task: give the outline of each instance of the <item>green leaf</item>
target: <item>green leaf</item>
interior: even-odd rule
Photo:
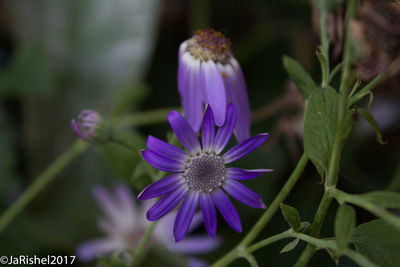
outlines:
[[[288,252],[292,250],[296,247],[299,242],[299,239],[296,239],[294,240],[286,245],[286,246],[282,248],[282,250],[278,253],[283,253]]]
[[[382,136],[380,132],[379,127],[376,121],[370,112],[364,109],[360,108],[358,108],[358,110],[364,117],[373,129],[376,135],[377,140],[381,145],[388,143],[385,141],[383,141]]]
[[[282,202],[280,206],[283,215],[288,224],[293,228],[293,230],[297,232],[299,231],[301,227],[301,223],[300,216],[297,210],[294,208],[288,205],[286,205],[283,203]]]
[[[339,96],[333,88],[329,87],[325,89],[315,90],[311,95],[306,109],[304,127],[304,147],[306,155],[314,162],[318,162],[317,169],[322,167],[326,170],[328,167],[329,160],[332,150],[337,127]],[[351,131],[352,125],[352,115],[350,110],[346,110],[344,122],[344,129],[342,135],[342,141],[346,140]]]
[[[302,95],[304,99],[308,99],[312,92],[317,88],[314,82],[311,77],[297,61],[287,56],[283,56],[283,64],[291,80],[295,83]]]
[[[361,195],[364,199],[384,208],[400,208],[400,193],[393,192],[387,191],[376,191],[367,193]]]
[[[356,248],[357,252],[363,255],[380,266],[391,267],[396,267],[400,265],[400,234],[393,226],[386,224],[381,218],[367,223],[357,226],[354,231],[352,242]]]
[[[326,250],[330,256],[331,258],[335,263],[337,266],[339,263],[339,258],[340,256],[337,250],[333,249],[329,249],[330,248],[326,249]]]
[[[353,233],[356,223],[356,218],[354,208],[350,206],[344,204],[340,205],[338,211],[336,215],[335,226],[335,231],[336,241],[339,251],[344,252],[347,248],[352,238]]]
[[[140,149],[142,149],[145,145],[145,141],[143,137],[138,133],[126,132],[121,132],[117,134],[116,141],[117,139],[119,143],[110,142],[105,144],[100,147],[100,151],[102,155],[105,160],[109,165],[117,174],[121,178],[126,181],[129,181],[132,175],[133,171],[137,164],[141,159]]]

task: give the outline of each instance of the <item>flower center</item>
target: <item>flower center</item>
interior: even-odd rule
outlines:
[[[192,38],[188,42],[188,49],[194,57],[204,61],[211,60],[224,64],[228,62],[229,58],[231,55],[231,43],[229,39],[224,36],[221,32],[210,29],[205,29],[203,30],[197,30]]]
[[[189,187],[194,190],[202,192],[210,192],[222,185],[225,178],[226,171],[224,163],[221,157],[214,154],[202,153],[199,155],[197,155],[186,162],[185,168],[183,176],[187,182]]]

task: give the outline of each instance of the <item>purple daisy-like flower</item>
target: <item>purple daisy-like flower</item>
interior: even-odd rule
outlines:
[[[231,41],[221,33],[212,29],[197,30],[191,39],[187,40],[180,45],[179,53],[178,86],[184,111],[185,117],[195,132],[199,131],[201,123],[203,111],[203,103],[210,105],[213,110],[215,119],[217,126],[222,126],[225,121],[225,110],[227,104],[233,103],[237,109],[237,124],[234,131],[237,139],[240,142],[250,137],[250,124],[251,120],[249,103],[244,76],[240,66],[231,53]]]
[[[137,199],[144,200],[162,196],[160,200],[147,211],[147,219],[153,221],[161,218],[172,210],[182,201],[174,223],[174,238],[176,242],[182,240],[188,229],[199,203],[202,212],[204,225],[209,235],[214,238],[217,226],[217,216],[215,206],[230,226],[238,232],[242,231],[241,222],[237,212],[226,194],[227,193],[246,205],[257,208],[266,208],[260,196],[240,183],[239,181],[254,178],[272,170],[264,169],[248,170],[232,167],[226,167],[226,165],[241,158],[259,146],[268,138],[268,134],[260,134],[247,139],[230,149],[222,155],[222,151],[228,142],[236,125],[236,108],[230,103],[226,108],[226,121],[215,134],[214,116],[210,105],[205,111],[202,128],[202,145],[188,122],[176,111],[169,112],[168,120],[177,137],[188,153],[150,135],[147,141],[148,150],[143,150],[142,154],[146,161],[159,170],[174,173],[146,187],[139,195]]]

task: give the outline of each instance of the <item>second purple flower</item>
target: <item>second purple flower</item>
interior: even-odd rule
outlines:
[[[233,103],[237,109],[238,115],[235,131],[236,138],[240,142],[250,137],[250,109],[244,76],[239,64],[232,54],[230,40],[221,33],[212,29],[197,30],[192,38],[182,43],[179,49],[179,57],[178,86],[184,111],[185,117],[195,132],[199,132],[203,111],[203,103],[210,105],[213,110],[216,124],[221,127],[225,121],[226,116],[225,111],[227,104]]]

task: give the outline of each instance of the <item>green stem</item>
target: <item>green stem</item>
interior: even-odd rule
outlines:
[[[167,115],[170,111],[175,110],[180,110],[180,107],[173,107],[169,108],[164,108],[147,111],[139,112],[131,114],[126,115],[122,115],[118,117],[112,119],[114,126],[120,128],[125,128],[135,126],[142,126],[154,124],[164,122],[166,121]]]
[[[321,45],[320,50],[323,56],[326,61],[326,64],[321,64],[322,72],[323,75],[322,80],[321,87],[324,88],[328,85],[330,73],[329,75],[329,39],[327,31],[328,15],[328,11],[325,0],[322,1],[319,1],[319,11],[320,29],[320,33]]]
[[[358,195],[354,195],[346,193],[333,187],[330,187],[327,192],[334,197],[340,202],[345,202],[356,205],[364,209],[381,218],[389,224],[393,225],[400,232],[400,217],[396,216],[384,209],[370,202],[364,198]]]
[[[267,210],[257,222],[250,231],[239,244],[238,246],[233,249],[220,259],[212,265],[215,267],[227,265],[238,257],[237,255],[238,249],[243,248],[247,248],[254,240],[264,228],[270,220],[280,207],[280,205],[291,191],[294,186],[301,175],[308,162],[308,158],[304,153],[298,163],[296,167],[287,181],[273,201],[270,206]]]
[[[263,240],[252,245],[245,250],[249,253],[252,253],[257,250],[268,245],[283,239],[291,237],[289,231],[285,231],[285,232],[278,234],[275,235]]]
[[[61,171],[65,168],[78,156],[88,148],[88,143],[78,139],[73,145],[58,157],[55,161],[51,163],[49,167],[39,175],[20,197],[17,201],[10,206],[0,217],[0,233],[4,230],[17,215],[45,188],[48,184],[54,180]],[[174,108],[164,108],[155,110],[140,112],[134,114],[126,115],[113,119],[113,121],[117,127],[142,126],[161,122],[165,121],[167,117],[166,114]]]
[[[88,147],[87,143],[81,140],[77,140],[71,147],[62,154],[45,170],[41,173],[22,195],[22,196],[5,211],[0,218],[0,234],[9,224],[44,188],[70,163]]]
[[[330,206],[332,199],[329,195],[329,194],[325,192],[320,203],[313,221],[313,225],[312,223],[311,228],[310,235],[313,237],[318,237],[324,221],[327,212]],[[313,244],[309,243],[303,252],[295,265],[295,267],[301,267],[306,266],[316,250],[316,248]]]
[[[157,223],[156,221],[150,223],[145,232],[139,241],[137,246],[133,254],[133,259],[132,266],[138,266],[142,260],[144,256],[144,251],[145,247],[149,240],[154,230]]]
[[[351,68],[351,43],[349,23],[355,12],[356,3],[355,0],[349,0],[347,3],[346,24],[346,32],[344,46],[344,54],[340,90],[339,88],[340,96],[338,110],[338,118],[334,141],[331,155],[328,167],[327,175],[325,184],[325,188],[336,185],[338,178],[340,158],[344,142],[343,137],[343,132],[345,125],[345,118],[348,111],[348,99],[349,93],[353,79]],[[328,209],[332,201],[331,197],[325,192],[314,219],[311,236],[318,237]],[[306,266],[313,255],[316,248],[312,244],[308,244],[298,260],[295,266],[298,267]]]
[[[357,253],[350,249],[347,249],[344,253],[344,254],[360,266],[365,267],[377,267],[379,266],[373,263],[368,259],[361,254]]]

